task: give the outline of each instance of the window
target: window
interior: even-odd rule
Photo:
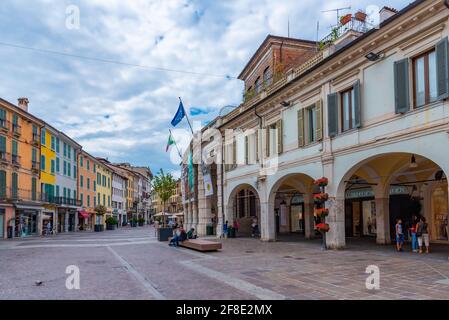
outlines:
[[[418,57],[413,60],[414,88],[414,97],[415,107],[419,107],[437,100],[438,96],[437,85],[437,69],[436,56],[435,49]]]
[[[98,206],[97,205],[97,198],[98,197],[94,196],[94,207]]]
[[[0,148],[1,158],[3,159],[6,155],[6,149],[7,151],[6,144],[6,137],[2,136],[0,136]]]
[[[80,167],[81,167],[85,166],[83,164],[84,161],[83,156],[80,156]]]
[[[77,176],[77,168],[74,164],[73,169],[73,176],[76,180]]]
[[[56,197],[59,197],[60,195],[60,187],[57,185],[55,189],[56,189]]]
[[[0,127],[6,128],[6,111],[4,109],[0,109]]]
[[[108,178],[108,188],[110,188],[110,178]]]
[[[97,184],[100,185],[101,185],[101,174],[99,173],[97,173]]]
[[[67,176],[70,177],[71,175],[71,168],[70,163],[67,163]]]
[[[102,186],[105,187],[106,187],[106,176],[103,175],[102,178]]]
[[[104,193],[103,196],[103,205],[106,206],[106,197]]]
[[[262,86],[261,79],[259,76],[256,80],[255,85],[254,85],[255,87],[255,91],[257,95],[260,91],[261,93]]]
[[[86,162],[86,166],[88,171],[90,170],[90,162],[88,159]]]
[[[93,172],[96,173],[96,165],[94,164],[93,168]]]
[[[87,189],[90,190],[90,178],[87,178]]]
[[[67,156],[70,160],[71,156],[71,149],[72,149],[70,145],[68,145],[67,148],[68,154]]]
[[[41,145],[45,146],[46,144],[46,131],[47,130],[43,129],[41,131]]]
[[[41,170],[44,171],[46,170],[46,166],[45,165],[46,159],[44,155],[41,155]]]
[[[67,145],[64,141],[63,146],[63,156],[66,157],[67,157]]]
[[[67,198],[67,190],[64,186],[63,191],[63,197],[66,198]]]
[[[34,177],[32,177],[31,182],[31,195],[32,201],[36,201],[37,199],[37,179]]]
[[[56,151],[59,155],[60,149],[60,142],[59,138],[56,138]]]
[[[83,197],[84,199],[84,194],[82,193],[80,193],[80,198],[81,206],[83,206],[83,199],[84,201]]]
[[[307,110],[308,118],[308,130],[307,128],[308,134],[308,138],[307,136],[308,143],[313,143],[317,141],[316,133],[317,127],[317,109],[315,105],[311,107],[310,106]]]
[[[67,163],[64,159],[63,164],[63,175],[67,175]]]
[[[4,170],[0,171],[0,198],[5,198],[6,196],[6,171],[2,171]]]
[[[17,199],[19,195],[18,192],[18,174],[15,172],[13,172],[11,177],[12,179],[11,189],[12,193],[12,197],[15,199]]]
[[[267,86],[271,85],[272,81],[272,73],[270,67],[267,67],[264,72],[263,76],[264,80],[264,85]]]
[[[59,173],[60,171],[60,159],[58,158],[56,158],[56,172]]]
[[[95,180],[93,183],[94,190],[96,193],[96,186],[97,184]]]
[[[355,105],[356,107],[355,101],[355,97],[353,88],[349,89],[349,90],[342,92],[340,96],[341,98],[341,131],[344,132],[355,128]]]
[[[14,113],[12,122],[13,126],[13,132],[18,133],[19,133],[19,119],[18,115],[15,114]]]
[[[84,186],[83,187],[84,183],[84,179],[83,175],[80,175],[80,187],[83,188]]]
[[[55,172],[55,160],[52,159],[51,162],[51,173],[54,174]]]
[[[108,196],[108,207],[112,206],[111,205],[111,198],[112,197]]]
[[[90,207],[90,195],[87,195],[87,200],[86,198],[87,202],[87,207]]]
[[[51,148],[54,152],[56,148],[56,141],[54,136],[51,136]]]
[[[18,142],[16,140],[12,140],[12,144],[11,149],[13,157],[16,156],[17,158],[18,154]]]
[[[33,148],[32,151],[32,161],[33,169],[34,167],[37,162],[37,149]]]
[[[68,188],[67,191],[67,198],[69,198],[70,200],[71,196],[71,189]]]

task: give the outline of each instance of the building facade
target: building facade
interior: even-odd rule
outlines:
[[[44,123],[28,113],[28,98],[19,99],[18,107],[0,98],[0,238],[6,238],[9,232],[11,237],[24,237],[32,235],[40,235],[42,231],[42,213],[43,209],[39,187],[40,133]]]
[[[79,213],[79,225],[81,230],[94,230],[94,226],[96,222],[96,214],[95,209],[97,205],[97,167],[99,163],[97,159],[82,149],[78,156],[78,199],[80,202],[82,209]]]
[[[339,26],[337,38],[327,37],[317,44],[317,53],[304,62],[285,71],[282,77],[265,88],[228,114],[218,119],[210,129],[224,140],[223,152],[226,163],[217,165],[217,202],[219,231],[224,221],[240,221],[242,232],[250,232],[248,222],[256,218],[260,227],[262,241],[275,241],[284,234],[298,233],[309,239],[321,236],[315,229],[321,219],[315,215],[313,197],[318,191],[313,181],[324,176],[329,179],[327,204],[329,215],[326,220],[330,227],[326,242],[329,248],[344,248],[347,240],[356,237],[371,238],[379,244],[392,243],[396,219],[401,218],[406,228],[410,226],[414,215],[426,217],[431,227],[432,242],[448,243],[448,200],[449,116],[448,109],[449,85],[448,28],[449,12],[441,0],[414,2],[399,12],[385,7],[379,14],[382,20],[379,28],[370,28],[365,21],[352,21],[348,26]],[[187,197],[185,216],[191,225],[200,225],[211,212],[204,203],[201,171],[196,168],[193,198]],[[259,71],[248,65],[242,73],[246,88],[252,84],[251,75]],[[259,59],[264,48],[260,48],[254,59]]]
[[[104,163],[107,163],[107,160],[102,158],[96,158],[100,162],[96,167],[96,173],[97,177],[96,179],[97,205],[103,205],[106,209],[106,215],[102,217],[97,215],[97,220],[96,224],[105,224],[105,218],[113,216],[112,199],[112,170]]]

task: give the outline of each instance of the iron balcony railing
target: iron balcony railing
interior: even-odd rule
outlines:
[[[0,119],[0,129],[3,130],[9,130],[9,123],[8,121],[4,119]]]
[[[65,205],[72,206],[81,207],[82,205],[81,201],[73,198],[63,197],[59,197],[49,196],[48,198],[48,202],[59,205]]]
[[[14,124],[13,122],[12,127],[13,134],[18,135],[18,136],[21,135],[21,126],[17,125],[19,124]]]
[[[373,25],[365,21],[358,20],[353,16],[348,22],[344,24],[340,24],[332,29],[332,31],[325,37],[319,42],[320,49],[322,49],[338,40],[342,36],[349,31],[353,31],[361,33],[365,33],[375,27]]]
[[[40,163],[37,161],[32,161],[32,170],[37,171],[39,171],[40,167]]]
[[[37,144],[41,143],[40,142],[40,135],[36,133],[33,133],[32,136],[32,143]]]
[[[43,195],[39,192],[31,190],[28,190],[16,188],[8,188],[0,186],[0,201],[30,201],[43,202]]]
[[[14,154],[12,154],[11,157],[11,163],[15,166],[20,166],[21,164],[21,156]]]
[[[9,163],[10,161],[10,154],[2,151],[0,151],[0,162],[4,164]]]

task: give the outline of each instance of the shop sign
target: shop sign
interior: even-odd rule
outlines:
[[[371,189],[360,189],[358,190],[353,190],[347,191],[346,195],[346,199],[370,198],[372,198],[375,196],[373,190]],[[409,194],[409,191],[407,187],[403,186],[391,186],[390,189],[390,195],[405,195]]]
[[[291,205],[299,205],[303,203],[304,203],[304,199],[303,195],[298,194],[293,197],[292,196]]]

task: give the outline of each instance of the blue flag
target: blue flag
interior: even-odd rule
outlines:
[[[172,126],[174,126],[174,127],[178,125],[186,115],[184,107],[182,101],[181,101],[177,112],[175,116],[171,122]]]

